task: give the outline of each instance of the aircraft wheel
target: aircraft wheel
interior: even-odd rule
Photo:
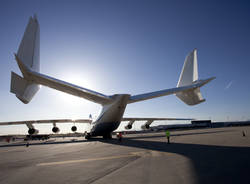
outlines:
[[[85,136],[85,139],[90,139],[91,137],[89,133],[88,132]]]

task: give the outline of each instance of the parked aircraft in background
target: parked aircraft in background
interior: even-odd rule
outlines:
[[[205,101],[201,95],[200,88],[215,78],[214,77],[203,80],[198,80],[197,54],[197,50],[195,49],[186,57],[179,80],[177,84],[177,87],[154,92],[136,95],[124,94],[115,94],[110,96],[66,82],[54,78],[40,73],[40,42],[40,30],[37,18],[35,16],[30,18],[15,58],[23,76],[22,77],[13,72],[11,74],[11,92],[15,94],[17,98],[26,104],[29,103],[34,96],[38,91],[42,85],[89,100],[102,106],[102,111],[96,120],[87,119],[75,120],[64,119],[56,120],[43,120],[29,121],[7,122],[2,122],[1,125],[26,124],[29,129],[28,134],[35,134],[39,132],[33,126],[34,123],[53,123],[54,125],[52,131],[56,133],[60,131],[59,130],[55,123],[71,122],[90,123],[91,127],[85,136],[87,139],[93,136],[103,136],[103,138],[111,138],[111,133],[116,130],[122,121],[129,121],[125,129],[131,129],[134,122],[137,121],[147,121],[141,128],[149,128],[151,123],[156,120],[187,120],[189,119],[181,118],[123,118],[123,116],[125,109],[128,104],[159,97],[174,94],[181,100],[188,105],[195,105]],[[76,127],[71,129],[76,131]]]

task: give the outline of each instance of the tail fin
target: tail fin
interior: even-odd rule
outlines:
[[[11,74],[11,87],[10,91],[15,94],[16,94],[17,98],[21,100],[24,103],[29,103],[40,87],[40,85],[33,83],[28,74],[30,70],[38,72],[40,71],[40,55],[39,57],[40,51],[40,31],[39,24],[36,17],[34,16],[35,17],[30,17],[29,22],[27,26],[21,42],[17,53],[15,56],[19,67],[23,75],[23,77],[20,76],[13,72]]]
[[[202,80],[198,81],[198,73],[197,54],[197,49],[194,49],[186,58],[180,76],[177,86],[178,87],[182,87],[192,85],[197,83],[197,87],[195,88],[180,92],[179,92],[175,95],[185,103],[189,105],[195,105],[205,101],[205,100],[202,96],[200,91],[200,87],[204,85],[213,79],[215,78],[213,78],[206,80]]]
[[[30,69],[35,71],[38,72],[40,71],[40,31],[39,24],[37,20],[36,16],[32,17],[34,18],[30,17],[29,22],[27,26],[18,50],[17,55],[18,59],[27,67]]]
[[[179,80],[177,86],[178,87],[189,85],[191,85],[193,82],[198,80],[198,72],[197,55],[197,49],[194,49],[185,59],[185,60]]]

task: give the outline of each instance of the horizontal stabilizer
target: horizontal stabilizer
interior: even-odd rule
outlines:
[[[195,88],[197,89],[193,89],[177,93],[176,96],[188,105],[194,105],[204,102],[205,100],[202,96],[200,90],[200,88]]]
[[[112,102],[112,99],[110,97],[92,90],[87,89],[70,83],[42,74],[34,71],[29,71],[28,74],[34,82],[60,91],[89,100],[99,104],[107,104],[111,102]]]
[[[33,83],[26,80],[15,73],[13,72],[11,72],[11,85],[10,92],[14,93],[18,99],[19,99],[24,103],[26,104],[30,102],[33,97],[40,88],[40,85],[36,84]]]
[[[180,87],[177,88],[187,88],[187,90],[180,91],[176,93],[176,96],[180,99],[185,103],[188,105],[195,105],[204,102],[205,100],[202,96],[201,92],[200,91],[200,87],[204,86],[206,84],[215,79],[215,77],[213,77],[203,80],[199,80],[192,83],[192,85]],[[189,86],[191,86],[193,87],[188,89]]]

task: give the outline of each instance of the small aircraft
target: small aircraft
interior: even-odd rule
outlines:
[[[0,125],[5,125],[26,124],[29,128],[28,132],[30,135],[39,133],[32,124],[39,123],[53,123],[53,132],[58,134],[59,130],[55,123],[73,122],[74,123],[90,123],[90,131],[86,133],[85,138],[88,139],[94,136],[103,136],[103,138],[112,138],[111,133],[116,130],[122,121],[128,121],[128,123],[125,127],[125,129],[131,129],[134,122],[137,121],[146,121],[142,128],[146,129],[150,128],[150,124],[154,121],[163,120],[190,120],[192,119],[180,118],[124,118],[123,115],[127,105],[133,103],[173,94],[177,96],[181,100],[188,105],[195,105],[205,101],[201,95],[200,88],[215,78],[213,77],[203,80],[198,80],[197,49],[195,49],[186,57],[180,76],[177,87],[138,95],[124,94],[115,94],[110,96],[63,81],[40,73],[40,30],[36,16],[30,18],[15,58],[23,76],[21,76],[11,71],[11,87],[10,92],[14,93],[18,99],[27,104],[31,101],[42,85],[82,98],[89,100],[102,106],[102,111],[96,120],[88,119],[70,120],[72,119],[42,120],[21,121],[11,122],[2,122]],[[76,126],[72,126],[72,131],[76,131]]]

